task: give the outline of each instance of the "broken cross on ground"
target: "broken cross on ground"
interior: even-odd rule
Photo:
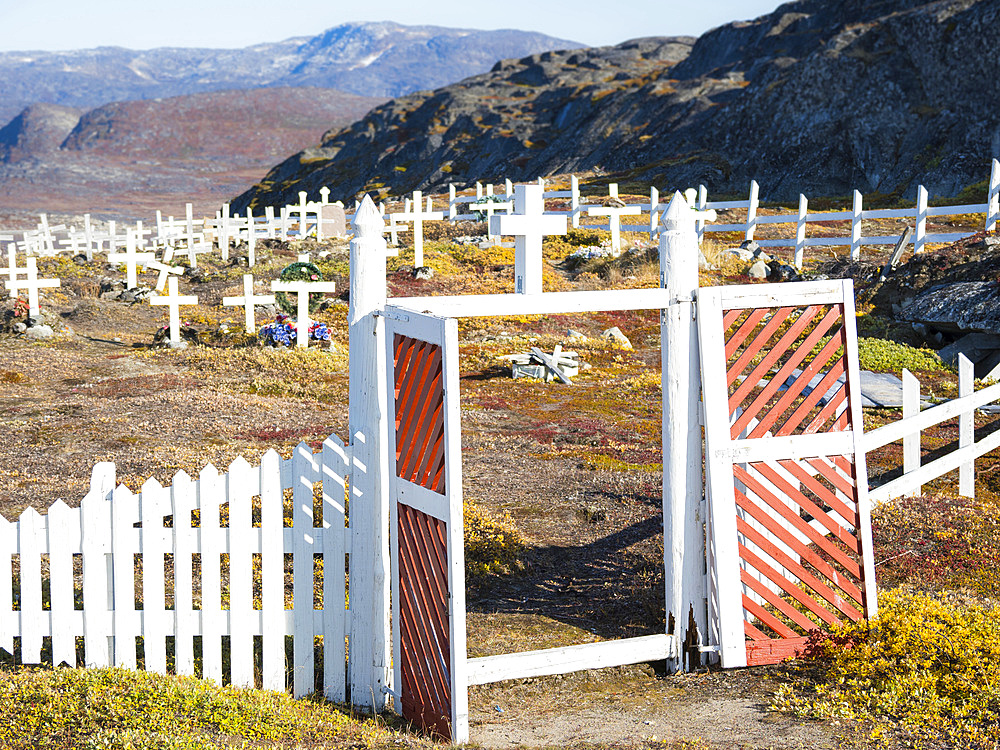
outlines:
[[[150,304],[168,306],[169,314],[169,342],[172,347],[180,346],[180,325],[179,306],[184,305],[194,305],[198,303],[197,295],[178,295],[178,281],[176,277],[169,277],[168,282],[168,294],[148,298]]]
[[[493,216],[489,223],[489,235],[515,236],[515,292],[522,294],[538,294],[542,292],[542,240],[545,235],[564,235],[567,231],[566,216],[544,215],[544,199],[542,186],[535,184],[514,186],[514,214]]]
[[[245,324],[247,333],[254,333],[256,329],[255,324],[255,305],[275,304],[275,295],[254,295],[253,288],[254,281],[252,274],[243,274],[244,293],[242,297],[236,296],[225,296],[222,301],[224,306],[245,306]]]
[[[537,347],[531,347],[531,352],[508,355],[501,357],[510,361],[512,366],[512,374],[515,379],[523,377],[532,377],[542,379],[549,382],[557,378],[568,384],[572,384],[570,377],[577,375],[581,366],[576,352],[570,351],[563,352],[561,345],[557,345],[554,349],[552,356],[547,354]]]

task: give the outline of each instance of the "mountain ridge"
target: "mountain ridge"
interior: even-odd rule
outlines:
[[[917,181],[943,197],[980,182],[991,157],[1000,152],[1000,115],[992,104],[1000,59],[983,51],[995,46],[1000,5],[992,0],[842,0],[797,0],[753,20],[720,26],[695,39],[652,37],[610,47],[549,52],[501,61],[491,71],[436,90],[392,99],[349,127],[327,133],[320,143],[275,166],[260,184],[233,200],[236,206],[277,203],[326,184],[342,200],[364,192],[401,194],[413,189],[440,190],[450,182],[467,185],[476,180],[527,180],[558,173],[599,170],[665,188],[707,184],[713,193],[743,193],[749,180],[756,179],[766,200],[794,200],[800,192],[813,196],[847,195],[851,190],[910,198]]]
[[[499,58],[527,54],[576,43],[538,33],[513,30],[488,31],[430,26],[407,26],[390,22],[341,24],[318,34],[234,49],[164,47],[147,50],[110,47],[62,51],[0,51],[0,122],[7,122],[29,105],[42,102],[88,110],[112,101],[158,98],[239,88],[312,86],[339,89],[353,94],[383,98],[436,87],[487,69]]]

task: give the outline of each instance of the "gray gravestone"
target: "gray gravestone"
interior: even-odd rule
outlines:
[[[345,237],[347,233],[346,215],[343,207],[335,204],[322,205],[320,211],[322,237],[326,238],[335,237]]]

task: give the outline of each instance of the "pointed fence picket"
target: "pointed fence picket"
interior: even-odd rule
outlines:
[[[29,507],[14,523],[0,517],[0,648],[25,663],[47,662],[146,669],[165,674],[195,675],[218,682],[283,690],[289,673],[295,697],[316,691],[316,639],[322,640],[322,692],[329,700],[346,701],[346,635],[350,629],[346,601],[346,562],[350,549],[345,514],[351,454],[339,439],[331,435],[318,453],[302,442],[289,460],[270,450],[256,467],[239,457],[224,474],[208,464],[195,480],[180,471],[168,487],[150,478],[135,495],[124,486],[115,487],[113,464],[96,465],[90,490],[77,509],[58,499],[44,516]],[[290,555],[292,608],[286,607],[285,561]],[[291,526],[286,526],[285,497],[292,499]],[[286,638],[292,636],[291,658],[286,665]]]

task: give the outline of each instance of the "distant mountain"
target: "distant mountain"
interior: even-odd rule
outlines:
[[[489,69],[498,59],[522,56],[552,49],[574,47],[580,44],[536,33],[511,30],[487,31],[380,23],[343,24],[313,37],[303,37],[238,49],[163,48],[141,51],[110,47],[61,52],[0,52],[0,123],[8,121],[29,105],[42,102],[87,110],[114,101],[149,99],[220,90],[266,87],[311,87],[333,88],[364,96],[384,98],[442,86]]]
[[[197,210],[212,213],[226,199],[259,178],[269,165],[315,141],[330,127],[341,127],[354,121],[385,99],[363,97],[330,89],[273,87],[260,89],[215,92],[145,101],[114,102],[86,112],[55,105],[32,105],[0,130],[0,214],[5,210],[31,210],[70,213],[91,212],[147,219],[157,209],[182,214],[184,202],[193,201]]]
[[[714,193],[744,193],[751,178],[758,180],[766,199],[848,194],[851,189],[913,199],[918,181],[936,195],[951,196],[985,179],[991,158],[1000,154],[1000,110],[995,106],[1000,59],[995,53],[1000,7],[998,0],[798,0],[752,21],[727,24],[694,39],[660,37],[634,40],[612,47],[550,52],[500,62],[491,71],[439,89],[392,99],[347,128],[329,132],[318,144],[274,167],[261,183],[235,200],[238,206],[276,204],[327,184],[336,198],[349,199],[362,191],[396,194],[506,177],[518,181],[551,174],[599,170],[662,188],[707,184]]]

